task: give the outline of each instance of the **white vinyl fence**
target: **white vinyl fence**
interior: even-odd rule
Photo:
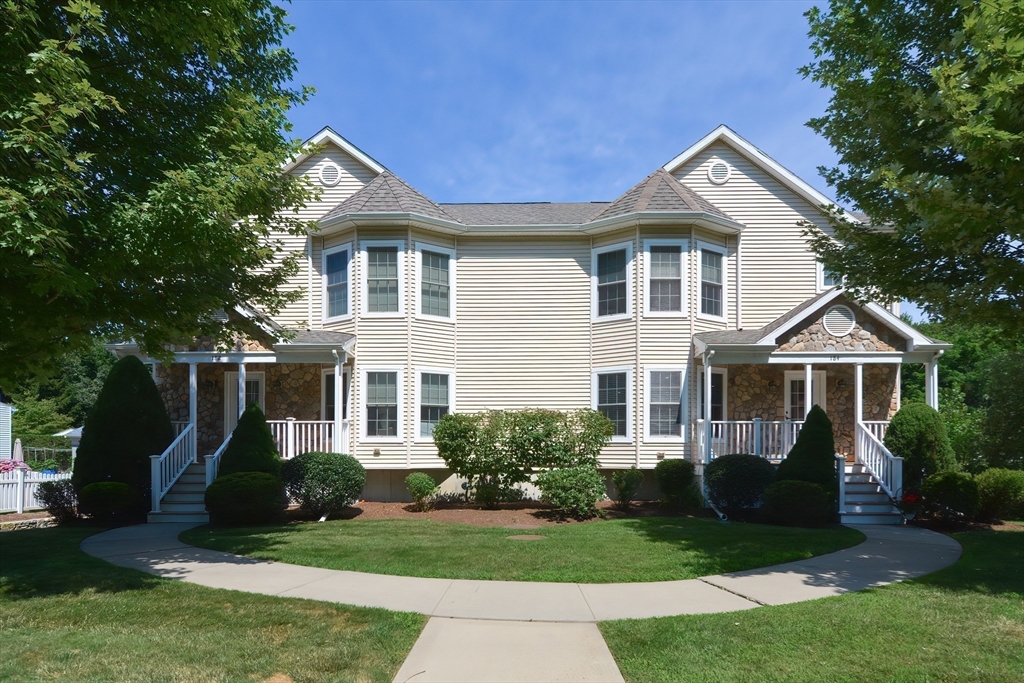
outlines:
[[[69,480],[72,473],[45,474],[37,472],[20,469],[0,474],[0,512],[15,512],[20,513],[32,510],[39,510],[43,508],[36,498],[36,494],[39,484],[46,481]]]

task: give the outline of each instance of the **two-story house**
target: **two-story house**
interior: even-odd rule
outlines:
[[[407,496],[403,481],[409,470],[443,470],[431,437],[433,426],[447,412],[528,407],[599,409],[615,423],[615,435],[599,460],[607,470],[636,466],[651,470],[662,458],[691,458],[699,464],[726,452],[754,452],[777,460],[785,456],[810,405],[820,404],[833,420],[839,453],[868,462],[885,478],[886,457],[880,439],[899,402],[900,364],[927,363],[928,401],[937,405],[937,358],[948,345],[925,337],[880,305],[855,303],[819,265],[801,232],[807,222],[828,229],[820,208],[831,201],[731,130],[722,125],[611,202],[436,204],[329,128],[310,139],[320,151],[294,160],[284,172],[303,175],[322,190],[320,200],[304,211],[320,228],[306,237],[280,236],[286,250],[302,254],[303,268],[288,285],[302,296],[274,319],[292,338],[276,342],[258,331],[229,351],[195,346],[154,371],[169,410],[187,434],[180,441],[178,459],[215,453],[229,437],[241,408],[253,401],[262,405],[285,458],[312,449],[352,453],[368,469],[367,499],[400,500]],[[117,353],[138,353],[131,344],[117,345]]]

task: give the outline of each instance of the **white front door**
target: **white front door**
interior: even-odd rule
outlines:
[[[805,373],[801,371],[786,371],[785,376],[786,393],[785,398],[785,412],[787,420],[804,421],[808,409]],[[811,391],[812,405],[817,405],[824,410],[826,406],[826,371],[812,371],[812,386]]]
[[[224,389],[225,395],[225,437],[232,432],[236,425],[239,416],[238,399],[238,373],[228,371],[224,373],[225,379],[225,385]],[[256,402],[265,413],[264,372],[246,372],[245,406]]]

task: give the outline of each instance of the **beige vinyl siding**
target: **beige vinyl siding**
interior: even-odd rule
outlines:
[[[349,155],[329,143],[322,151],[309,157],[292,170],[293,174],[305,176],[320,193],[319,199],[310,203],[298,212],[298,217],[303,220],[317,220],[332,208],[354,194],[372,180],[376,174]],[[307,286],[310,275],[310,263],[306,255],[307,241],[306,236],[296,236],[281,232],[274,232],[272,238],[282,246],[284,254],[297,253],[301,255],[299,271],[281,289],[287,291],[300,291],[304,295],[284,309],[273,319],[284,327],[321,329],[321,304],[319,294],[319,276],[320,240],[314,237],[313,270],[313,314],[311,320],[309,313],[309,293]],[[340,181],[332,187],[323,187],[319,180],[320,167],[329,162],[335,163],[340,168]]]
[[[796,194],[723,142],[716,142],[674,172],[675,176],[745,226],[742,236],[743,248],[743,328],[748,329],[763,326],[816,293],[817,283],[816,261],[801,233],[800,221],[810,221],[822,227],[827,225],[817,208]],[[715,185],[708,180],[707,169],[713,159],[720,159],[732,166],[732,176],[724,185]]]
[[[458,246],[458,410],[471,412],[493,408],[545,407],[557,410],[590,406],[590,240],[505,240],[460,238]]]

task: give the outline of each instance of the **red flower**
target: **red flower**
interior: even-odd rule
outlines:
[[[903,495],[902,500],[903,504],[913,504],[918,502],[921,500],[921,496],[911,493]]]

